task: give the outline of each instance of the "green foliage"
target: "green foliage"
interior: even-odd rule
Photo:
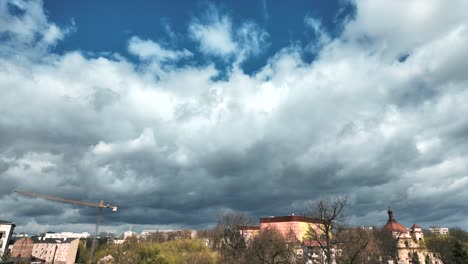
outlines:
[[[89,259],[89,251],[86,247],[86,242],[81,240],[80,240],[78,248],[76,263],[87,263]]]
[[[450,229],[448,236],[430,236],[426,237],[426,243],[427,247],[430,251],[435,253],[440,260],[445,264],[464,264],[468,263],[468,242],[464,242],[468,240],[467,232],[459,228]]]
[[[468,263],[468,252],[464,249],[462,244],[460,241],[456,240],[454,242],[452,253],[453,251],[453,256],[456,264],[464,264]]]
[[[113,264],[120,263],[124,264],[129,263],[156,264],[177,264],[182,263],[205,264],[212,264],[217,263],[217,254],[204,245],[204,241],[199,239],[179,239],[161,243],[157,243],[145,241],[127,241],[122,245],[113,245],[99,251],[96,255],[98,260],[109,255],[114,259],[108,262]]]
[[[451,237],[463,243],[468,243],[468,232],[460,228],[456,227],[457,228],[450,228],[449,231],[450,237]]]

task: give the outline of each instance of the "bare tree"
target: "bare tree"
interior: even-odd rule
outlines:
[[[332,198],[328,197],[320,200],[317,202],[312,204],[310,210],[310,217],[318,219],[321,222],[317,225],[309,224],[308,232],[307,233],[311,240],[315,241],[323,251],[326,257],[327,264],[331,264],[333,260],[333,252],[336,248],[336,245],[339,244],[338,233],[339,227],[346,219],[343,214],[343,210],[347,203],[347,197],[337,196]]]
[[[214,232],[213,233],[219,236],[214,238],[214,243],[217,247],[219,244],[220,255],[222,263],[244,263],[245,259],[247,246],[245,239],[242,235],[240,231],[240,227],[243,226],[248,225],[249,221],[243,214],[227,214],[225,215],[218,216],[218,222]]]
[[[255,236],[249,245],[249,248],[247,256],[247,262],[251,264],[284,264],[293,263],[294,257],[295,256],[294,249],[294,241],[290,241],[281,233],[277,230],[273,228],[267,228],[262,230],[261,230],[259,234]]]
[[[336,259],[337,263],[347,263],[351,264],[358,263],[368,263],[366,260],[371,259],[369,252],[370,253],[367,249],[371,247],[374,241],[373,236],[372,230],[367,230],[363,228],[359,227],[353,228],[345,228],[339,231],[338,235],[340,238],[340,243],[338,252],[336,254]]]
[[[379,229],[374,232],[374,235],[377,241],[378,245],[378,247],[382,253],[382,258],[384,261],[393,260],[395,264],[396,263],[398,259],[398,242],[402,233],[396,234],[395,234],[391,231],[383,229]]]

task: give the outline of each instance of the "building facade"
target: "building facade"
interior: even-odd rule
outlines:
[[[74,264],[78,251],[79,239],[75,238],[51,239],[52,238],[36,237],[28,238],[27,236],[16,240],[12,249],[11,258],[19,260],[37,260],[45,263],[64,264]]]
[[[317,230],[319,229],[320,221],[316,219],[308,217],[302,216],[296,216],[292,215],[290,216],[275,216],[263,218],[260,218],[260,230],[264,230],[270,228],[278,230],[284,236],[288,238],[292,238],[299,242],[303,242],[309,239],[309,229],[313,228]]]
[[[0,260],[2,260],[4,253],[7,251],[9,243],[10,240],[14,231],[14,229],[16,225],[12,222],[11,222],[0,220]]]
[[[34,238],[34,244],[32,250],[32,257],[40,259],[45,260],[45,263],[66,264],[71,264],[75,263],[76,255],[77,257],[79,243],[79,239],[75,238],[52,239],[50,238]]]
[[[30,259],[32,256],[32,254],[34,242],[31,238],[27,237],[23,237],[16,240],[13,245],[11,253],[11,257],[17,259]]]

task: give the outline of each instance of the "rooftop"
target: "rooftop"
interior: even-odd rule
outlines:
[[[239,229],[240,230],[259,230],[260,228],[260,226],[248,225],[244,226],[240,226]]]
[[[5,225],[11,225],[16,226],[14,222],[7,221],[1,220],[0,219],[0,224]]]
[[[260,218],[260,223],[267,223],[286,222],[298,222],[315,223],[319,223],[321,222],[320,219],[313,218],[302,216],[297,216],[291,215],[293,216],[271,216],[273,217]]]

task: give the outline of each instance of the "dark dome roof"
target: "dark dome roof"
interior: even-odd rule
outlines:
[[[393,213],[389,208],[388,212],[389,216],[389,219],[386,224],[383,228],[385,230],[393,232],[400,232],[404,233],[408,232],[408,229],[402,225],[397,221],[393,218]]]

